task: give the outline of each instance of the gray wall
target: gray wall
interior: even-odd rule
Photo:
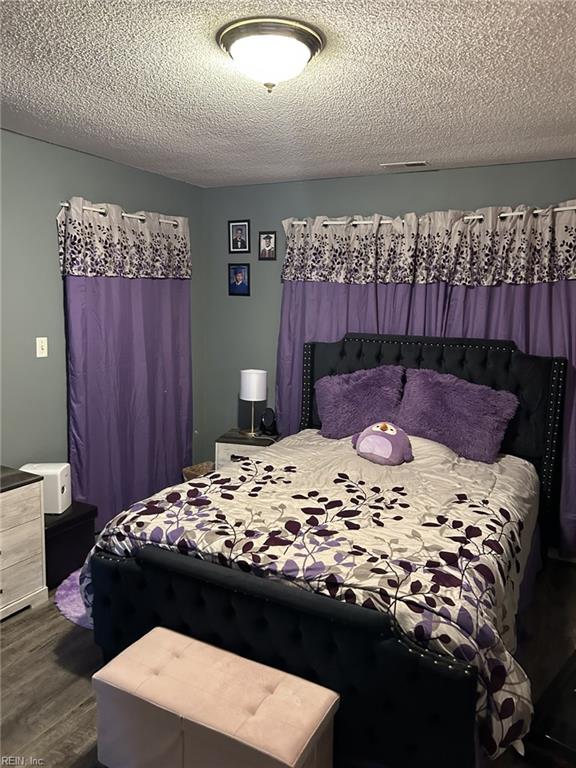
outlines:
[[[212,457],[214,438],[238,422],[239,369],[260,366],[269,371],[269,404],[274,402],[276,351],[281,295],[280,273],[284,239],[280,220],[291,216],[369,214],[376,212],[393,215],[413,211],[454,208],[472,209],[486,205],[547,204],[576,197],[576,159],[549,162],[242,187],[202,189],[7,132],[2,134],[2,462],[17,466],[27,461],[60,460],[66,457],[66,396],[64,328],[62,282],[58,271],[55,222],[59,201],[74,195],[121,204],[127,210],[150,209],[189,217],[192,237],[193,265],[192,295],[195,461]],[[252,265],[252,297],[227,296],[227,264],[244,258],[227,254],[227,220],[249,218],[252,225],[252,254],[245,259]],[[277,262],[257,262],[258,230],[277,230],[279,237],[279,257]],[[49,358],[35,359],[35,336],[49,337]]]
[[[282,219],[294,216],[369,214],[376,212],[392,215],[413,211],[419,213],[440,209],[470,209],[491,205],[513,205],[521,203],[544,205],[576,197],[576,159],[570,160],[400,174],[201,190],[201,263],[207,328],[206,343],[195,355],[194,367],[201,366],[201,411],[197,412],[195,425],[199,432],[196,458],[205,458],[212,454],[213,439],[236,422],[239,369],[246,367],[261,367],[269,371],[269,403],[273,404],[275,381],[276,350],[281,294],[281,252],[276,263],[257,262],[257,236],[259,230],[276,230],[283,245]],[[227,220],[251,218],[252,230],[252,254],[248,259],[252,273],[252,297],[227,297],[226,264],[243,259],[227,254]]]
[[[197,233],[198,189],[186,184],[11,133],[1,131],[2,167],[2,463],[15,466],[32,461],[59,461],[67,459],[66,374],[62,280],[59,272],[55,221],[60,201],[75,195],[96,201],[107,201],[120,204],[128,211],[147,209],[189,217],[193,240]],[[35,336],[48,336],[49,357],[45,359],[35,358]],[[193,247],[196,274],[200,272],[197,261],[198,247]]]

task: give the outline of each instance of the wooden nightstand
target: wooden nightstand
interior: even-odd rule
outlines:
[[[218,470],[224,464],[230,461],[233,455],[248,456],[252,456],[264,448],[274,444],[280,438],[277,436],[259,435],[255,437],[249,437],[237,429],[231,429],[218,438],[215,443],[215,469]]]

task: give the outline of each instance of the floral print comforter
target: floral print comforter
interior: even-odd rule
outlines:
[[[512,655],[515,643],[514,628],[519,589],[537,515],[538,477],[531,463],[506,455],[491,465],[461,459],[448,448],[422,438],[411,438],[415,461],[396,467],[379,466],[357,456],[349,440],[327,440],[312,429],[281,441],[252,458],[239,458],[218,472],[164,490],[146,500],[134,504],[107,524],[93,550],[129,557],[140,547],[150,543],[247,571],[282,579],[293,585],[376,610],[391,612],[405,632],[422,645],[476,665],[479,671],[477,711],[481,743],[493,758],[520,741],[528,729],[532,712],[529,679]],[[81,576],[81,590],[88,609],[92,599],[89,556]]]

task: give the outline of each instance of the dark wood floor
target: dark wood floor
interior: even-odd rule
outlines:
[[[68,622],[58,611],[51,597],[49,602],[40,607],[22,612],[5,620],[1,626],[1,710],[2,756],[14,755],[44,759],[44,768],[93,768],[96,763],[95,701],[91,689],[90,677],[101,664],[99,649],[92,642],[92,633]]]
[[[73,625],[59,614],[51,599],[45,606],[23,612],[4,621],[1,626],[1,712],[2,756],[15,755],[43,759],[45,768],[94,768],[96,761],[95,703],[91,690],[90,677],[100,664],[100,655],[90,632]],[[532,679],[534,696],[536,700],[576,648],[576,566],[551,560],[539,579],[533,603],[525,619],[518,656]],[[536,763],[508,754],[493,764],[493,768],[538,768]]]

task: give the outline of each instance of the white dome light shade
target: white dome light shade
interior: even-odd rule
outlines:
[[[238,39],[231,45],[229,53],[235,64],[242,73],[262,84],[273,86],[281,82],[294,78],[302,72],[312,55],[310,49],[300,40],[282,35],[259,35],[255,34]]]
[[[312,57],[322,50],[325,41],[321,33],[310,26],[296,20],[277,18],[251,18],[234,21],[228,24],[219,31],[216,36],[217,42],[231,57],[240,71],[265,86],[269,92],[279,83],[294,78],[300,74]]]

